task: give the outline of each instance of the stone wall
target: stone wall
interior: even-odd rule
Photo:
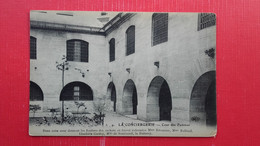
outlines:
[[[205,54],[205,50],[213,48],[216,49],[216,26],[212,26],[198,31],[198,14],[192,13],[169,13],[168,34],[168,41],[152,47],[152,18],[152,13],[138,13],[133,17],[124,23],[107,36],[102,36],[74,33],[40,30],[31,30],[31,36],[37,37],[37,60],[31,60],[31,80],[38,84],[42,88],[44,95],[43,109],[53,107],[59,107],[59,96],[61,89],[61,71],[57,70],[55,62],[61,60],[62,56],[66,54],[66,40],[73,39],[80,39],[89,42],[89,63],[71,62],[71,70],[65,72],[65,84],[74,81],[80,81],[85,83],[91,87],[94,93],[94,100],[102,96],[107,94],[107,89],[110,82],[114,83],[116,90],[116,112],[120,114],[125,114],[126,108],[123,97],[125,84],[130,78],[134,83],[137,90],[137,97],[138,101],[137,112],[137,118],[145,121],[158,120],[158,112],[152,111],[157,108],[155,105],[151,104],[155,97],[148,98],[150,84],[155,77],[159,77],[165,80],[168,84],[171,92],[172,100],[171,123],[185,122],[189,123],[190,119],[190,98],[193,87],[198,78],[203,74],[209,71],[215,70],[215,57],[214,59]],[[126,30],[130,25],[135,25],[135,53],[130,55],[126,56]],[[109,63],[109,42],[111,38],[115,38],[115,61]],[[87,71],[85,79],[74,68],[80,68]],[[159,62],[159,67],[155,66],[153,62]],[[130,67],[130,72],[125,70]],[[111,76],[107,75],[111,72]]]

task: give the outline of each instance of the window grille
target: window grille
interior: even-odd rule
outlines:
[[[213,13],[200,13],[198,17],[198,31],[208,27],[216,25],[216,15]]]
[[[169,41],[168,40],[168,13],[154,13],[152,17],[152,46],[154,46],[161,43]]]
[[[115,40],[116,39],[112,38],[109,43],[110,48],[109,49],[109,61],[111,62],[115,60]]]
[[[30,59],[37,59],[37,45],[36,42],[37,44],[37,39],[34,37],[30,36]]]
[[[127,29],[126,34],[126,55],[129,55],[135,53],[135,26],[131,26]]]
[[[88,62],[89,55],[88,50],[89,50],[88,47],[89,46],[88,42],[87,42],[80,40],[68,40],[67,43],[67,59],[68,61],[83,62]]]

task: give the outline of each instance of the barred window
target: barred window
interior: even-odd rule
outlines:
[[[43,93],[40,87],[35,83],[30,81],[30,101],[43,101]]]
[[[135,51],[135,26],[131,26],[127,29],[126,34],[126,55],[129,55],[134,53]]]
[[[198,31],[208,27],[216,25],[216,15],[213,13],[200,13],[198,16]]]
[[[61,102],[62,101],[71,101],[75,100],[73,101],[84,100],[93,100],[93,93],[91,87],[86,84],[82,82],[72,82],[68,84],[62,89],[60,97]]]
[[[115,60],[115,40],[113,37],[109,42],[109,61],[111,62]]]
[[[154,13],[152,16],[152,46],[154,46],[161,43],[169,41],[168,40],[168,13]]]
[[[37,45],[36,42],[37,44],[37,39],[34,37],[30,36],[30,59],[37,59]]]
[[[69,61],[84,62],[88,62],[89,54],[89,50],[88,46],[89,46],[88,42],[87,42],[80,40],[68,40],[67,43],[67,60]]]
[[[80,94],[80,87],[78,86],[74,86],[74,97],[73,95],[74,99],[75,100],[79,100]]]

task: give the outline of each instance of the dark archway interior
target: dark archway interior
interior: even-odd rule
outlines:
[[[30,101],[43,101],[43,93],[40,87],[35,83],[30,81]]]
[[[160,115],[160,120],[166,120],[171,121],[171,117],[172,103],[170,90],[168,85],[166,81],[165,80],[161,86],[159,95],[159,99]]]
[[[125,114],[137,114],[137,104],[138,106],[137,92],[136,87],[134,83],[130,78],[125,84],[123,91],[123,107],[125,111]]]
[[[137,114],[137,105],[138,103],[137,98],[137,94],[136,87],[134,86],[132,98],[133,110],[133,114]]]
[[[200,76],[197,80],[192,90],[190,104],[190,120],[193,122],[198,123],[205,124],[208,126],[215,126],[217,122],[216,111],[216,72],[214,71],[209,71]]]
[[[60,99],[61,101],[65,101],[82,100],[93,100],[93,93],[91,87],[86,84],[82,82],[74,82],[67,84],[62,90],[60,95]]]
[[[210,126],[212,126],[216,125],[216,82],[214,79],[210,85],[207,92],[205,103],[206,119],[206,124]]]
[[[110,83],[108,88],[110,88],[108,89],[112,91],[110,93],[111,101],[113,101],[113,110],[115,113],[116,109],[116,91],[115,86],[112,82]]]

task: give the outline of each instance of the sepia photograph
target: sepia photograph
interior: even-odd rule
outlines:
[[[211,137],[216,135],[217,131],[216,89],[216,15],[212,13],[135,12],[109,12],[87,11],[59,11],[31,10],[30,15],[30,84],[29,136],[106,136],[185,137]]]

